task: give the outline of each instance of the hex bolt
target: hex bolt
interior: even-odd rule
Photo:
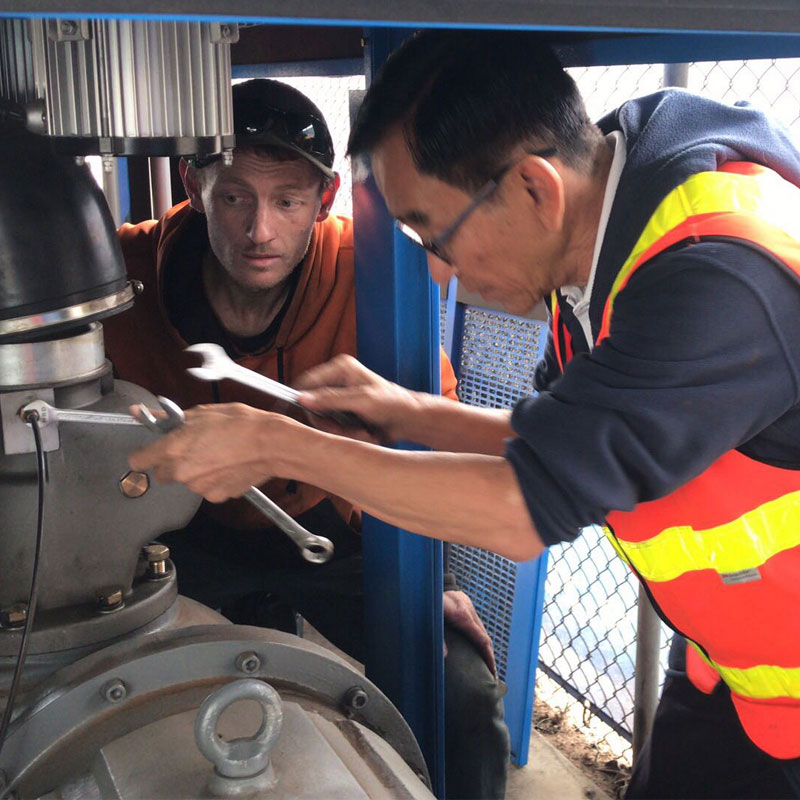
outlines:
[[[159,580],[168,576],[169,570],[167,559],[169,558],[170,552],[168,547],[159,543],[152,543],[143,547],[143,555],[147,563],[147,570],[146,577],[150,580]]]
[[[126,685],[121,679],[115,678],[104,684],[100,691],[101,696],[108,702],[114,704],[119,703],[127,697],[128,689]]]
[[[0,627],[7,629],[17,629],[23,627],[27,619],[27,615],[28,609],[26,604],[22,603],[17,603],[0,610]]]
[[[77,32],[78,26],[76,22],[71,20],[63,20],[60,25],[60,30],[63,35],[68,36],[72,36]]]
[[[119,610],[124,607],[124,601],[122,587],[114,586],[108,586],[102,588],[97,591],[97,611],[104,614],[111,613]]]
[[[246,674],[252,674],[258,671],[261,667],[261,660],[257,653],[253,651],[247,651],[238,655],[235,662],[236,668],[240,671]]]
[[[343,703],[346,708],[354,712],[359,711],[364,708],[367,703],[369,698],[365,690],[359,686],[354,686],[347,690],[343,698]]]
[[[149,477],[146,473],[133,471],[129,471],[119,480],[119,486],[122,493],[126,497],[134,499],[142,496],[150,489],[150,482]]]

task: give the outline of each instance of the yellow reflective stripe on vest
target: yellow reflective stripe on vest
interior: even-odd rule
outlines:
[[[768,170],[755,175],[746,175],[724,172],[704,172],[693,175],[667,195],[658,206],[616,277],[606,304],[613,304],[614,300],[639,258],[647,249],[689,217],[712,213],[745,213],[762,219],[800,241],[800,214],[798,210],[798,188],[784,180],[775,172]]]
[[[764,504],[729,523],[705,530],[696,530],[689,526],[676,526],[667,528],[652,538],[639,542],[622,541],[609,536],[615,547],[643,578],[649,581],[662,582],[672,580],[688,572],[711,569],[722,575],[759,567],[774,555],[800,545],[800,491],[788,494]]]
[[[742,696],[758,699],[785,698],[800,699],[800,668],[786,668],[768,665],[760,665],[749,668],[726,667],[710,659],[693,643],[689,642],[705,662],[718,672],[725,683],[731,690]]]

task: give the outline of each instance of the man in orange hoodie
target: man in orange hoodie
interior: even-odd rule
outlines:
[[[217,157],[179,164],[189,200],[171,209],[162,218],[120,228],[120,239],[129,275],[145,285],[133,309],[104,321],[106,348],[118,378],[133,381],[184,406],[234,401],[291,415],[292,410],[257,392],[231,382],[207,383],[191,378],[185,370],[197,362],[183,350],[197,342],[217,342],[237,363],[289,385],[308,369],[341,354],[357,354],[352,220],[329,214],[340,181],[333,169],[333,144],[321,113],[305,95],[277,81],[253,80],[234,86],[234,122],[238,145],[231,166]],[[177,564],[180,592],[218,609],[233,622],[294,630],[297,611],[340,648],[363,661],[363,604],[361,547],[358,512],[350,504],[311,485],[275,479],[260,488],[309,530],[334,541],[335,557],[327,565],[309,565],[281,531],[265,527],[263,516],[242,500],[203,505],[187,528],[162,536]],[[502,688],[495,677],[491,643],[467,596],[450,583],[445,591],[447,704],[448,796],[492,798],[504,795],[509,736],[502,719]],[[442,394],[456,400],[456,382],[450,363],[442,356]]]

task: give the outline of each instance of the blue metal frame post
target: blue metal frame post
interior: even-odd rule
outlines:
[[[364,568],[366,651],[367,673],[398,707],[416,735],[428,763],[435,794],[444,796],[444,724],[442,596],[442,544],[367,517],[364,521]],[[359,358],[365,365],[384,376],[409,388],[437,392],[439,388],[439,293],[428,277],[423,251],[398,233],[370,174],[356,175],[353,187]],[[367,31],[366,75],[368,83],[391,51],[409,32],[378,29]]]

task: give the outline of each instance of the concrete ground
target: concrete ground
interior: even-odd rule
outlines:
[[[506,800],[596,800],[612,800],[609,796],[546,740],[545,736],[532,729],[528,763],[523,767],[510,766],[507,785]]]
[[[532,729],[530,744],[528,763],[521,768],[511,764],[509,770],[506,796],[506,800],[612,800],[609,796],[596,785],[541,735]],[[303,637],[317,644],[327,647],[363,673],[363,666],[335,647],[306,621],[304,625]]]

